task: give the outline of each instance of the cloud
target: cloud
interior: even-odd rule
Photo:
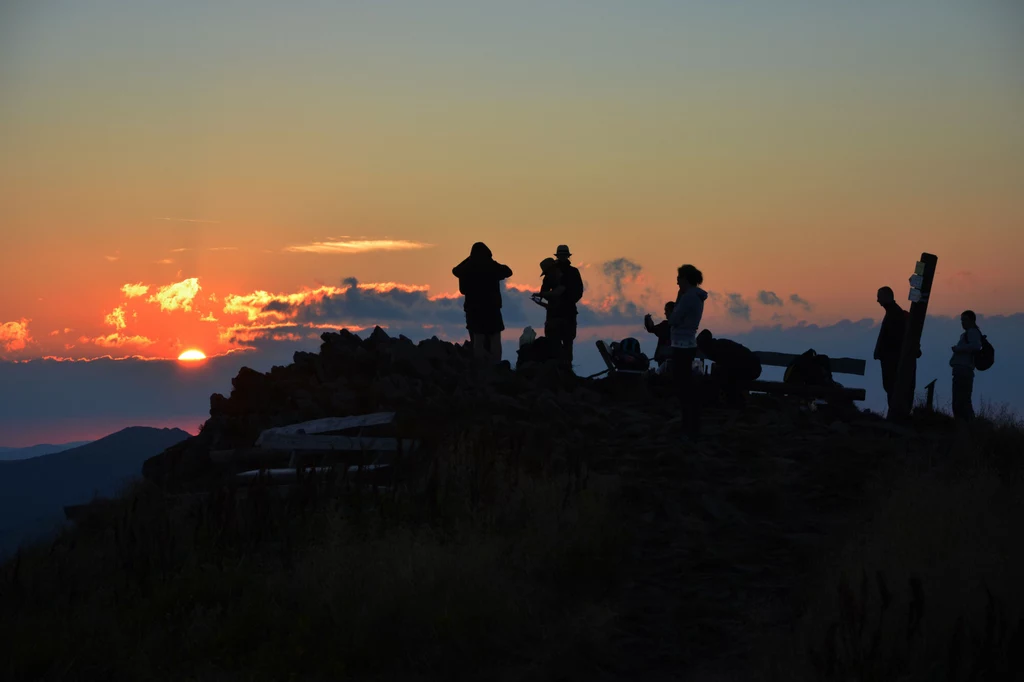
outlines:
[[[811,303],[797,294],[794,293],[789,296],[789,301],[794,304],[804,308],[804,310],[809,311],[812,309]]]
[[[106,316],[104,320],[105,324],[113,326],[116,330],[120,331],[126,327],[125,311],[124,308],[119,306]]]
[[[623,285],[636,280],[642,271],[642,267],[626,258],[619,258],[614,260],[608,261],[602,264],[602,271],[605,277],[610,278],[614,294],[620,296],[624,296]]]
[[[73,331],[71,328],[64,328],[51,331],[49,334],[50,337],[54,337],[63,334],[65,335]]]
[[[84,337],[78,340],[83,343],[92,341],[91,342],[98,346],[106,348],[119,348],[130,345],[143,347],[154,344],[152,340],[144,336],[124,336],[116,332],[106,336],[102,336],[90,339]]]
[[[301,245],[293,245],[285,248],[285,252],[302,253],[335,254],[362,253],[372,251],[386,251],[419,249],[432,247],[432,244],[405,240],[397,240],[336,239]]]
[[[107,261],[112,262],[119,260],[119,256],[115,255],[105,255],[104,257]]]
[[[741,294],[735,293],[727,293],[725,299],[725,308],[728,315],[746,321],[750,321],[751,308],[749,304],[744,300]]]
[[[4,351],[9,352],[24,350],[32,340],[29,330],[28,323],[32,320],[25,318],[0,324],[0,346]]]
[[[224,246],[222,247],[211,247],[207,250],[212,251],[236,251],[240,248],[236,246]]]
[[[175,253],[179,253],[184,252],[191,250],[189,247],[183,247],[179,248],[171,249],[171,252]]]
[[[121,290],[128,299],[143,296],[149,291],[149,286],[140,283],[134,284],[129,283],[122,286]]]
[[[174,263],[174,260],[170,258],[165,258],[153,262],[156,264],[168,265]]]
[[[783,306],[783,301],[774,292],[762,290],[758,292],[757,299],[762,305],[771,306]]]
[[[157,302],[163,311],[172,311],[180,309],[187,311],[192,311],[191,303],[201,289],[198,278],[189,278],[182,281],[161,287],[146,302]]]
[[[163,217],[155,219],[157,220],[168,222],[200,223],[207,224],[218,224],[222,221],[187,218],[178,218]]]

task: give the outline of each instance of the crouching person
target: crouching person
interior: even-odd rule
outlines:
[[[705,329],[696,338],[697,346],[704,357],[714,363],[711,376],[713,381],[724,390],[728,404],[734,407],[743,406],[750,384],[761,376],[762,369],[760,361],[750,349],[734,341],[721,338],[715,339],[710,331]]]

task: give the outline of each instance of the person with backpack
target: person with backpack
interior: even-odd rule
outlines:
[[[554,259],[546,258],[541,264],[544,279],[539,297],[546,300],[547,314],[545,324],[545,336],[557,341],[560,345],[563,362],[571,371],[573,359],[573,345],[577,332],[577,303],[581,300],[584,288],[581,276],[578,269],[571,265],[569,248],[565,245],[558,245]]]
[[[957,344],[951,348],[953,353],[949,363],[952,370],[952,406],[954,417],[965,422],[971,422],[974,417],[972,398],[974,378],[977,356],[982,352],[986,341],[976,323],[976,314],[969,309],[960,314],[961,325],[964,330]],[[983,356],[982,366],[986,369],[992,364]]]
[[[644,322],[646,331],[656,336],[657,340],[656,350],[654,356],[655,361],[659,363],[659,367],[670,359],[671,355],[671,328],[668,319],[671,315],[675,305],[674,301],[665,302],[664,311],[666,319],[658,324],[654,324],[653,317],[649,314],[645,315]]]
[[[888,406],[891,412],[895,392],[904,338],[906,334],[909,312],[904,310],[896,303],[893,291],[890,287],[884,286],[877,290],[877,302],[886,311],[881,323],[873,357],[880,362],[883,387],[886,393]],[[911,386],[916,388],[916,359],[922,355],[918,347],[911,369]],[[913,391],[909,394],[913,397]]]
[[[475,357],[498,364],[502,360],[501,335],[504,328],[501,310],[502,306],[500,282],[512,276],[512,270],[506,265],[497,262],[493,259],[491,250],[482,241],[472,245],[470,256],[453,268],[452,273],[459,281],[459,291],[465,296],[464,305],[467,326]]]
[[[762,367],[759,359],[750,349],[732,340],[721,338],[715,339],[710,330],[705,329],[696,337],[697,347],[706,359],[714,362],[711,375],[713,381],[721,386],[730,405],[735,407],[742,406],[749,384],[759,378],[762,372]]]
[[[684,264],[677,270],[677,283],[679,290],[672,313],[669,317],[670,331],[672,373],[681,403],[682,439],[684,444],[693,443],[700,435],[700,406],[697,382],[693,369],[693,364],[697,353],[696,333],[702,318],[704,303],[709,294],[699,287],[703,282],[703,274],[691,264]]]

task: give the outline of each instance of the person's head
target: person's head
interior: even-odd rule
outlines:
[[[664,310],[665,316],[666,318],[670,317],[674,309],[675,305],[675,301],[669,301],[665,303]]]
[[[543,276],[555,276],[560,272],[558,269],[556,259],[548,257],[540,262],[541,274]]]
[[[880,287],[877,292],[877,302],[883,307],[895,302],[895,298],[893,290],[887,286]]]
[[[555,257],[560,261],[564,261],[568,262],[572,254],[571,253],[567,245],[559,245],[556,250]]]
[[[702,351],[706,351],[713,339],[712,333],[708,329],[704,329],[697,335],[696,340],[697,347]]]
[[[976,315],[974,311],[970,310],[965,310],[960,316],[962,328],[966,330],[976,326]]]
[[[703,275],[696,267],[690,264],[685,264],[678,268],[677,277],[677,283],[681,290],[685,291],[693,287],[701,286],[703,279]]]
[[[492,258],[492,251],[482,242],[477,242],[472,245],[470,256],[474,258]]]

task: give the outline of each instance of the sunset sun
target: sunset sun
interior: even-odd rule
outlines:
[[[187,362],[191,362],[205,360],[206,356],[202,351],[195,349],[189,349],[180,354],[178,358],[179,361]]]

